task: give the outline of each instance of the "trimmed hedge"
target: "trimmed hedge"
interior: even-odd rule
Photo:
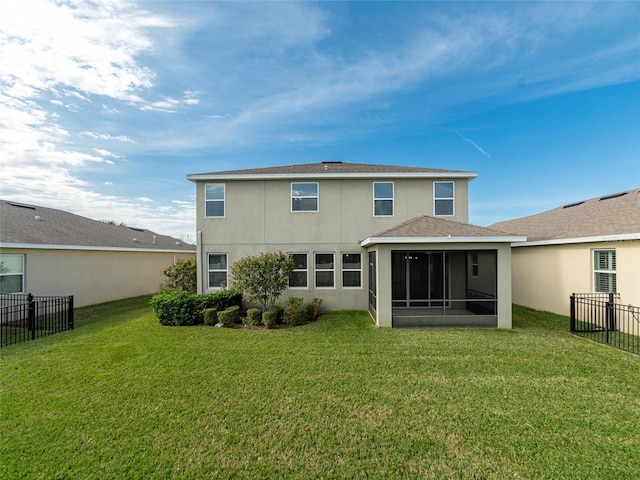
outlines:
[[[270,329],[281,323],[282,323],[284,315],[284,310],[281,306],[276,306],[271,309],[267,311],[262,314],[262,322],[266,328]]]
[[[203,318],[205,325],[215,325],[218,321],[218,311],[214,308],[205,308],[203,311]]]
[[[234,305],[218,313],[218,318],[219,322],[225,325],[230,325],[239,323],[241,319],[241,311],[239,306]]]
[[[153,296],[150,302],[154,312],[158,320],[162,325],[179,326],[185,326],[203,323],[203,310],[208,309],[214,309],[220,312],[225,310],[230,307],[235,306],[240,310],[242,305],[242,294],[234,290],[228,289],[224,289],[217,292],[209,294],[201,295],[194,294],[179,290],[160,293]]]
[[[256,326],[261,323],[262,315],[262,311],[257,308],[252,308],[247,310],[246,315],[244,319],[244,324],[248,326]]]

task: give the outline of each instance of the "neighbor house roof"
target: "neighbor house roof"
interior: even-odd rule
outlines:
[[[478,173],[465,171],[436,169],[417,167],[407,167],[391,165],[383,165],[340,162],[322,162],[316,163],[282,166],[193,174],[187,176],[188,180],[195,181],[201,180],[252,179],[313,178],[323,177],[328,178],[378,178],[399,177],[432,178],[475,178]]]
[[[464,223],[452,220],[428,216],[420,216],[374,235],[362,241],[361,246],[367,246],[382,243],[435,243],[448,242],[452,243],[505,242],[521,242],[527,239],[523,236],[519,236],[488,228]]]
[[[3,200],[0,200],[0,247],[29,248],[103,249],[108,250],[146,250],[179,252],[190,251],[195,252],[196,247],[169,236],[161,235],[145,229],[112,224],[94,220],[61,210]]]
[[[640,188],[573,203],[538,214],[497,223],[490,227],[527,236],[528,240],[527,244],[544,244],[575,243],[593,241],[635,239],[640,239]]]

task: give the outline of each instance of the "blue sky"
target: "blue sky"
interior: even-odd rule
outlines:
[[[480,226],[535,213],[574,201],[640,187],[640,2],[459,2],[106,2],[32,0],[0,3],[0,194],[2,198],[66,210],[95,219],[112,220],[188,239],[195,237],[195,186],[185,178],[192,173],[336,160],[476,171],[480,175],[470,183],[470,221]]]

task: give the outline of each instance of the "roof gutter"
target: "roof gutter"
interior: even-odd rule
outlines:
[[[583,243],[615,242],[620,241],[627,241],[640,240],[640,233],[631,233],[627,234],[621,234],[573,238],[553,239],[534,241],[527,241],[515,243],[511,246],[516,247],[542,246],[551,245],[559,245]]]
[[[0,248],[26,249],[55,250],[98,251],[130,252],[159,253],[188,253],[195,254],[197,249],[190,250],[170,249],[129,248],[125,247],[90,246],[76,245],[35,244],[23,243],[12,243],[0,242]]]
[[[220,181],[225,180],[275,180],[298,179],[378,179],[405,178],[435,178],[442,179],[455,178],[472,179],[478,176],[478,172],[464,172],[460,171],[450,172],[372,172],[350,173],[339,172],[291,173],[267,174],[219,174],[211,173],[187,175],[187,179],[193,182],[212,180]]]
[[[463,243],[505,243],[522,242],[526,240],[526,236],[489,236],[467,237],[458,237],[449,236],[445,237],[371,237],[367,238],[360,243],[362,247],[372,246],[378,244],[415,244],[454,243],[458,244]]]

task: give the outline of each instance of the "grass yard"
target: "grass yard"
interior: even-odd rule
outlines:
[[[332,312],[313,324],[291,329],[257,330],[159,326],[145,297],[78,309],[76,330],[1,350],[2,387],[0,477],[8,479],[107,479],[310,478],[559,479],[632,479],[640,475],[640,357],[568,334],[568,319],[515,306],[513,331],[475,329],[401,330],[377,329],[365,312]]]

